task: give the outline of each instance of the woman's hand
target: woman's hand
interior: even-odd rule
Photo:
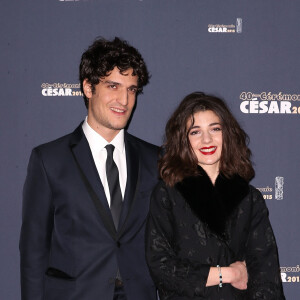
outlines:
[[[230,284],[237,289],[243,290],[247,289],[248,275],[245,261],[236,261],[229,266],[227,267],[221,267],[222,281],[223,284],[228,283]],[[219,285],[220,281],[219,275],[219,271],[217,267],[211,267],[209,273],[207,281],[206,286],[210,286]]]
[[[233,275],[230,283],[231,283],[232,286],[238,289],[243,290],[247,289],[248,276],[247,269],[245,261],[241,262],[242,261],[238,261],[233,263],[229,266],[232,270]]]

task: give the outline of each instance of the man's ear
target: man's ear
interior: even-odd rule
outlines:
[[[84,78],[83,85],[83,90],[85,95],[89,100],[92,96],[92,89],[91,85],[86,78],[85,80]]]

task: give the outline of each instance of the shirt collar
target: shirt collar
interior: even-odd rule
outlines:
[[[124,129],[120,130],[120,132],[115,136],[113,140],[109,143],[98,133],[92,128],[90,126],[87,121],[87,117],[86,117],[84,122],[83,123],[82,128],[86,137],[91,148],[92,149],[96,150],[97,148],[100,152],[107,144],[111,144],[114,145],[117,150],[121,153],[125,152],[124,133]]]

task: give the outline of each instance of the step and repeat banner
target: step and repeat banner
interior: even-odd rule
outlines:
[[[18,247],[21,219],[22,188],[24,183],[29,156],[33,147],[73,131],[87,115],[79,85],[78,72],[81,53],[99,36],[109,39],[117,36],[127,40],[142,53],[151,74],[150,83],[139,98],[128,132],[157,145],[162,145],[165,124],[171,113],[186,94],[197,90],[224,98],[234,114],[249,136],[256,174],[251,183],[262,192],[270,212],[270,217],[278,244],[283,285],[287,299],[298,299],[300,292],[300,220],[299,216],[300,206],[299,184],[300,172],[299,150],[300,146],[300,38],[299,1],[261,0],[244,1],[190,0],[54,0],[24,1],[10,0],[2,3],[0,12],[1,48],[1,66],[0,75],[2,89],[0,107],[1,163],[0,258],[0,298],[7,300],[20,300],[19,267],[19,252]]]

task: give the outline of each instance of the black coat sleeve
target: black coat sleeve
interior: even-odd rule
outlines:
[[[248,282],[248,289],[249,299],[257,299],[280,300],[285,299],[282,286],[276,241],[273,232],[269,219],[269,213],[264,199],[259,191],[252,187],[252,199],[253,203],[251,217],[251,221],[248,240],[246,247],[246,261],[249,279]]]
[[[49,258],[50,244],[53,222],[53,210],[51,202],[52,197],[51,190],[41,156],[37,148],[32,152],[28,167],[27,175],[23,191],[22,226],[20,240],[20,256],[21,260],[20,264],[21,272],[21,286],[22,300],[40,300],[44,299],[44,278],[48,263]]]
[[[174,197],[169,193],[169,189],[165,186],[163,182],[160,182],[153,191],[151,199],[150,209],[146,232],[146,257],[152,278],[156,285],[162,298],[175,294],[188,297],[201,296],[205,295],[205,288],[210,267],[209,265],[200,263],[187,259],[180,258],[176,253],[176,230],[174,225],[177,221],[173,213]]]

